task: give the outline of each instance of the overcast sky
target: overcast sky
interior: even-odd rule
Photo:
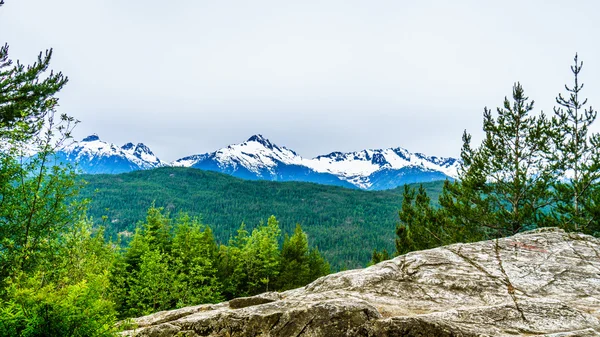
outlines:
[[[128,141],[146,143],[162,160],[173,160],[186,155],[207,152],[244,140],[259,132],[275,143],[289,147],[305,157],[332,152],[401,146],[411,151],[441,156],[458,156],[464,128],[481,140],[482,108],[499,106],[516,81],[521,81],[528,96],[536,101],[536,110],[551,113],[555,95],[571,80],[569,66],[576,51],[585,63],[581,78],[586,85],[584,92],[592,104],[600,107],[600,1],[527,1],[364,1],[340,0],[296,1],[104,0],[8,0],[0,10],[0,42],[9,42],[11,58],[31,64],[41,49],[54,48],[53,69],[62,71],[71,79],[60,95],[61,110],[82,121],[74,133],[77,139],[96,132],[104,140],[121,145]]]

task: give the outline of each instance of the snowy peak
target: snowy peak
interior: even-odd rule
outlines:
[[[226,170],[235,171],[242,168],[256,174],[261,177],[277,174],[275,168],[280,165],[300,165],[303,159],[294,152],[284,147],[277,146],[261,135],[254,135],[244,142],[240,144],[234,144],[203,157],[199,156],[199,160],[212,160],[216,162],[219,167]],[[189,166],[198,166],[198,161]]]
[[[180,166],[214,170],[230,174],[257,179],[277,179],[282,176],[283,171],[290,171],[284,167],[304,167],[304,173],[323,174],[336,177],[341,180],[363,189],[379,188],[376,186],[399,186],[401,178],[392,177],[399,176],[405,177],[409,170],[412,177],[418,176],[418,172],[425,172],[430,179],[456,178],[459,162],[453,158],[428,157],[422,154],[410,152],[404,148],[371,149],[354,152],[333,152],[310,159],[301,157],[295,152],[285,147],[276,145],[262,135],[258,134],[252,136],[242,143],[230,145],[212,153],[184,157],[172,163],[173,166]],[[374,185],[376,179],[382,180],[381,175],[387,175],[397,180],[398,184],[393,183]],[[298,181],[303,178],[298,175]]]
[[[151,150],[145,145],[141,143],[136,144],[128,143],[120,147],[114,144],[102,141],[97,134],[93,134],[84,138],[80,141],[69,145],[58,151],[58,155],[65,161],[78,164],[79,169],[85,173],[112,173],[125,172],[142,169],[148,169],[167,165],[153,154]]]
[[[153,152],[144,144],[142,143],[138,143],[135,148],[134,152],[137,154],[146,154],[154,156]]]
[[[273,149],[274,145],[266,138],[260,134],[258,134],[250,137],[245,143],[254,142],[255,142],[262,145],[267,148],[272,149]]]
[[[171,164],[175,166],[198,167],[207,161],[213,161],[222,169],[236,170],[242,168],[254,173],[261,174],[265,171],[274,173],[274,168],[280,165],[300,164],[302,160],[295,152],[284,147],[277,146],[262,135],[258,134],[252,136],[245,142],[238,144],[233,144],[209,154],[188,156],[180,159]]]
[[[407,172],[410,172],[411,179],[419,181],[418,172],[423,172],[424,182],[433,179],[456,178],[459,162],[453,158],[428,157],[419,153],[412,153],[405,149],[399,147],[384,149],[372,149],[353,152],[335,152],[309,160],[305,160],[304,164],[317,172],[332,174],[362,189],[380,189],[384,186],[389,188],[401,185],[407,180]],[[382,183],[383,178],[391,181]]]
[[[229,145],[214,152],[187,156],[168,164],[163,162],[144,144],[130,142],[120,146],[102,141],[97,134],[93,134],[76,143],[67,146],[60,152],[65,161],[76,163],[83,173],[121,173],[170,165],[195,168],[220,172],[246,179],[261,179],[283,181],[304,181],[372,190],[394,188],[403,184],[456,178],[460,161],[454,158],[430,156],[419,153],[412,153],[404,148],[370,149],[353,152],[333,152],[310,159],[302,157],[292,150],[275,144],[261,134],[253,135],[242,143]]]
[[[97,134],[93,134],[84,138],[81,142],[86,142],[99,141],[100,139],[98,135]]]
[[[121,147],[123,150],[128,151],[134,149],[135,149],[135,145],[133,143],[129,142],[130,143],[127,143]]]
[[[132,143],[127,143],[120,148],[127,153],[136,157],[146,162],[158,164],[160,161],[148,147],[142,143],[138,143],[136,146]]]

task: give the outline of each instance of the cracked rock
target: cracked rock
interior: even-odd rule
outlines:
[[[162,312],[135,319],[137,329],[123,332],[124,336],[140,337],[203,336],[466,336],[600,336],[600,240],[587,235],[568,233],[558,229],[545,228],[502,239],[466,244],[459,244],[406,254],[364,269],[351,270],[325,276],[304,287],[280,293],[268,293],[214,305],[203,305]]]

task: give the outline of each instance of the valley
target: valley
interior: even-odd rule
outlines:
[[[202,223],[210,225],[218,242],[226,243],[243,222],[251,229],[274,214],[280,222],[284,233],[291,233],[298,222],[307,233],[312,246],[317,246],[335,270],[365,266],[370,261],[373,248],[384,249],[394,253],[394,231],[402,201],[402,188],[383,191],[369,191],[301,182],[248,181],[224,174],[190,168],[164,167],[150,170],[141,170],[119,175],[83,175],[79,177],[87,182],[79,197],[92,199],[88,213],[98,225],[104,224],[108,236],[115,238],[118,232],[133,232],[137,222],[145,219],[146,210],[154,203],[175,215],[181,211],[201,218]],[[436,201],[442,187],[443,181],[423,184],[432,199]],[[106,215],[106,221],[101,220]]]

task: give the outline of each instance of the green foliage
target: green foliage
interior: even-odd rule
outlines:
[[[210,228],[201,226],[198,222],[190,220],[188,216],[184,216],[179,219],[180,221],[176,228],[173,240],[172,256],[175,270],[174,291],[177,301],[177,307],[182,307],[188,305],[199,303],[213,303],[221,300],[220,291],[220,285],[217,278],[216,260],[217,254],[217,249],[212,232]]]
[[[71,229],[61,235],[62,245],[55,245],[58,253],[44,261],[46,265],[38,265],[36,269],[27,272],[19,271],[6,280],[4,294],[0,300],[0,336],[114,336],[116,313],[107,293],[109,277],[106,271],[112,262],[112,248],[104,242],[102,234],[92,236],[91,223],[82,219]]]
[[[75,120],[65,115],[55,120],[55,109],[58,100],[53,96],[67,81],[61,74],[44,74],[48,67],[51,57],[51,51],[36,64],[26,67],[18,62],[14,67],[8,56],[8,45],[0,48],[0,247],[0,286],[7,277],[20,271],[26,272],[34,269],[45,260],[45,256],[54,252],[56,241],[65,226],[75,220],[72,214],[79,214],[71,209],[66,201],[74,197],[77,190],[72,174],[68,167],[58,167],[51,165],[54,149],[68,139]],[[26,159],[30,150],[38,154],[32,158]],[[47,76],[46,79],[41,81],[40,76]]]
[[[589,134],[589,128],[596,119],[598,113],[590,107],[586,108],[587,100],[580,98],[580,93],[583,87],[578,78],[584,63],[579,63],[576,55],[571,69],[574,79],[572,87],[566,85],[567,99],[560,93],[556,99],[558,106],[554,108],[553,125],[556,131],[554,136],[554,140],[557,151],[552,154],[552,161],[556,166],[557,174],[562,177],[566,176],[570,179],[557,180],[554,185],[554,192],[557,203],[553,211],[555,224],[568,230],[577,231],[596,235],[600,235],[600,203],[598,203],[598,194],[600,194],[600,134]]]
[[[30,66],[26,66],[17,61],[15,65],[8,57],[8,44],[0,48],[0,139],[5,138],[17,139],[22,141],[34,135],[38,134],[43,127],[49,114],[53,113],[58,101],[54,96],[69,80],[60,73],[47,72],[52,56],[52,50],[47,50],[45,54],[40,53],[37,62]]]
[[[291,237],[286,234],[283,243],[281,253],[281,264],[277,284],[278,290],[285,290],[297,288],[305,285],[313,281],[319,277],[330,273],[330,267],[320,254],[317,248],[309,249],[307,235],[298,223]]]
[[[245,259],[249,258],[242,253],[248,241],[249,234],[244,223],[242,223],[237,231],[237,235],[229,240],[229,245],[222,245],[219,247],[217,267],[218,271],[218,277],[222,284],[223,294],[226,298],[232,298],[247,295],[246,289],[247,279],[247,275],[245,267]]]
[[[384,249],[380,252],[376,250],[378,249],[374,249],[373,252],[371,260],[369,264],[369,266],[372,265],[374,265],[380,262],[385,261],[390,259],[390,256],[386,249]]]
[[[414,188],[406,185],[404,189],[402,208],[399,212],[399,217],[400,221],[396,228],[396,255],[401,255],[411,251],[427,249],[456,242],[476,240],[476,231],[467,230],[466,226],[457,226],[450,218],[447,213],[446,209],[433,207],[431,201],[422,184],[416,192]],[[379,257],[374,253],[372,260],[376,261]],[[444,184],[451,184],[448,180]]]
[[[365,191],[307,183],[290,182],[250,181],[239,179],[223,174],[188,168],[161,168],[118,175],[87,175],[80,177],[88,182],[81,192],[81,197],[92,199],[88,213],[101,225],[103,215],[107,215],[106,232],[111,237],[116,238],[118,233],[133,233],[137,222],[145,218],[147,207],[153,202],[173,214],[185,212],[194,217],[201,217],[203,223],[210,226],[217,242],[227,244],[230,238],[236,236],[236,231],[242,222],[247,224],[246,230],[251,232],[255,226],[273,214],[280,220],[283,233],[292,233],[296,223],[300,223],[310,239],[310,247],[317,247],[335,271],[342,266],[352,268],[363,267],[370,260],[373,247],[384,248],[391,252],[394,248],[394,239],[388,235],[395,227],[402,198],[402,189],[382,191]],[[431,198],[435,200],[442,189],[443,181],[423,184]],[[132,237],[123,236],[124,243]]]
[[[86,202],[71,202],[76,197],[79,185],[69,167],[54,166],[54,150],[70,138],[70,132],[76,121],[65,115],[54,118],[58,100],[53,96],[67,81],[61,74],[45,73],[51,60],[51,51],[39,56],[37,64],[26,67],[18,62],[14,67],[8,57],[8,46],[3,46],[0,51],[0,336],[115,336],[115,311],[107,293],[109,276],[106,271],[112,263],[113,252],[111,246],[105,243],[102,230],[92,236],[91,223],[82,215]]]
[[[318,248],[319,247],[315,247],[310,250],[308,257],[308,266],[309,272],[308,277],[308,281],[311,282],[322,276],[328,275],[331,271],[330,265],[328,261],[322,256]]]
[[[211,230],[203,226],[196,220],[184,215],[174,220],[164,214],[162,209],[153,206],[148,209],[145,223],[139,225],[128,247],[113,265],[112,286],[120,315],[125,317],[145,315],[160,310],[165,310],[194,304],[219,302],[222,298],[217,278],[216,261],[216,246]]]
[[[262,224],[253,230],[250,236],[242,223],[237,236],[229,240],[229,246],[221,245],[218,257],[219,261],[219,278],[224,285],[224,293],[227,298],[252,295],[271,290],[287,290],[303,286],[322,276],[330,273],[330,266],[321,255],[317,248],[309,249],[307,235],[298,223],[292,236],[285,235],[281,249],[279,250],[280,233],[279,223],[274,216],[271,216],[266,225]]]
[[[72,172],[69,168],[49,165],[53,158],[53,140],[55,136],[56,127],[52,113],[47,121],[47,128],[43,134],[27,138],[23,133],[12,130],[12,135],[19,134],[18,139],[4,139],[8,145],[0,151],[0,253],[0,280],[17,271],[29,271],[34,269],[56,251],[57,240],[67,227],[75,221],[83,205],[82,203],[68,203],[77,193],[78,189]],[[30,159],[24,160],[22,150],[26,146],[37,150],[37,155]],[[62,142],[67,137],[62,133],[58,142]],[[25,143],[22,139],[29,139]]]
[[[266,224],[260,224],[249,234],[242,222],[236,236],[229,239],[229,245],[216,245],[211,229],[186,215],[182,215],[173,220],[161,209],[153,206],[148,209],[146,223],[139,224],[128,247],[112,261],[111,289],[120,317],[133,317],[178,307],[217,302],[235,297],[253,295],[271,290],[280,290],[303,286],[315,279],[330,272],[329,266],[316,249],[309,251],[307,237],[298,225],[292,237],[286,236],[283,248],[279,249],[281,230],[275,217],[271,215]]]
[[[274,216],[270,216],[266,225],[261,225],[254,229],[247,242],[242,249],[242,254],[247,257],[245,263],[248,287],[248,293],[258,293],[269,290],[269,283],[277,277],[279,271],[280,257],[280,253],[278,247],[278,241],[281,231],[279,227],[279,223]]]
[[[283,243],[281,253],[281,264],[278,281],[278,288],[284,290],[297,288],[309,283],[309,277],[310,269],[308,263],[309,252],[307,235],[302,230],[300,224],[297,224],[294,233],[291,237],[286,234]]]
[[[154,312],[173,308],[172,302],[173,298],[171,290],[173,284],[172,279],[173,276],[169,267],[168,257],[158,249],[150,249],[142,254],[139,269],[134,271],[130,277],[129,286],[129,292],[127,300],[127,304],[131,308],[130,313],[135,316],[142,316]]]
[[[474,150],[470,145],[470,134],[463,135],[464,144],[461,154],[463,166],[459,174],[460,183],[446,184],[440,203],[454,222],[471,229],[482,227],[489,234],[500,236],[512,235],[524,229],[543,226],[546,215],[544,211],[552,202],[550,187],[555,178],[552,169],[547,160],[547,154],[554,149],[550,147],[552,132],[551,125],[543,113],[532,115],[533,105],[525,95],[522,86],[518,83],[513,86],[512,103],[506,97],[502,108],[498,108],[494,117],[489,109],[485,108],[483,127],[485,137],[481,145]]]
[[[162,214],[162,210],[153,206],[148,209],[148,213],[146,219],[146,223],[144,223],[144,240],[148,246],[150,246],[163,252],[170,252],[172,243],[170,218]]]

